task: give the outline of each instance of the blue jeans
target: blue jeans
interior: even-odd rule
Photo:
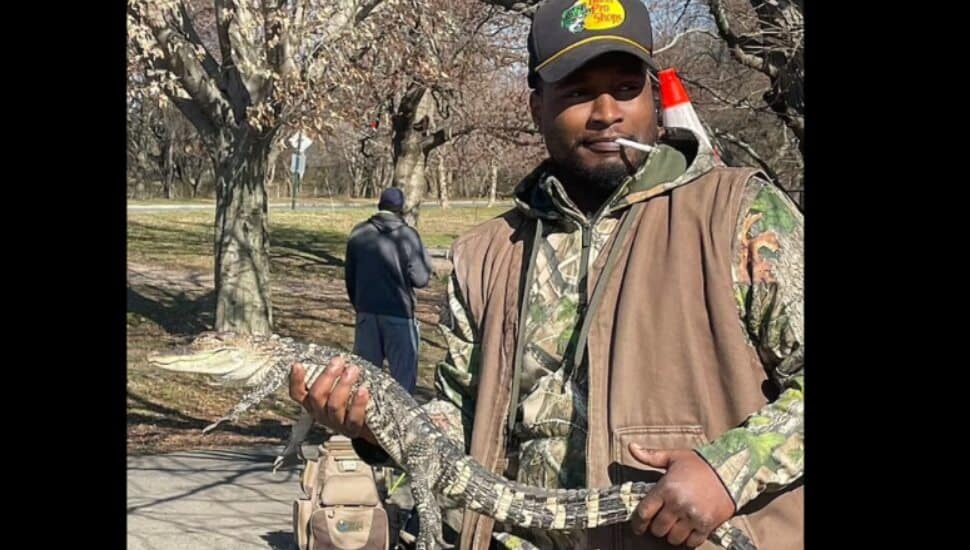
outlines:
[[[367,313],[357,313],[354,352],[379,367],[383,367],[383,361],[387,359],[392,377],[400,383],[408,392],[413,394],[416,388],[419,342],[419,331],[416,319],[389,316]]]

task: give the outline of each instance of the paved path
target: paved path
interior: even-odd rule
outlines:
[[[298,466],[272,474],[271,467],[273,459],[281,446],[187,451],[161,455],[129,457],[127,488],[127,550],[252,549],[293,549],[291,515],[292,501],[301,495],[299,484],[300,470]],[[305,446],[306,457],[316,457],[316,450],[311,446]]]

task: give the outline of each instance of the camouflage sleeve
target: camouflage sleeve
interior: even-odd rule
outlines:
[[[800,478],[803,473],[804,432],[803,415],[804,382],[803,361],[803,216],[784,191],[762,180],[753,180],[747,191],[747,207],[742,208],[739,218],[733,272],[736,296],[743,325],[772,379],[778,386],[780,396],[747,419],[742,426],[728,431],[716,440],[696,450],[718,473],[739,509],[763,492],[780,490]]]
[[[451,438],[461,445],[467,453],[472,419],[474,414],[478,377],[478,343],[473,325],[453,273],[449,279],[446,304],[442,309],[439,324],[439,328],[447,343],[448,352],[446,358],[437,365],[435,376],[436,397],[424,406],[426,411],[440,428]]]
[[[422,407],[431,419],[450,439],[463,448],[465,452],[469,452],[472,421],[475,409],[475,398],[477,394],[479,365],[478,341],[474,327],[453,272],[449,279],[445,304],[442,308],[438,327],[447,342],[447,356],[436,366],[435,383],[436,396]],[[437,502],[441,510],[443,520],[453,531],[460,532],[462,525],[463,507],[451,498],[444,495],[437,495]]]

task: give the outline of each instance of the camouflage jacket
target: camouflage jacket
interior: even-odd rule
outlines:
[[[714,467],[739,508],[763,492],[778,490],[801,478],[803,467],[803,313],[802,280],[803,248],[802,215],[783,191],[755,177],[748,184],[738,221],[732,273],[740,324],[782,392],[777,399],[736,427],[697,451]],[[570,454],[566,449],[585,449],[587,396],[585,362],[573,373],[569,368],[581,320],[578,305],[581,301],[579,281],[584,226],[591,243],[587,266],[592,264],[618,224],[619,214],[629,202],[624,184],[590,220],[569,199],[559,182],[541,167],[529,177],[543,181],[544,195],[527,197],[517,192],[516,207],[526,211],[538,208],[554,209],[556,222],[543,225],[543,237],[536,257],[525,325],[519,337],[526,341],[514,434],[508,454],[510,461],[506,476],[526,484],[551,488],[585,487],[585,456]],[[475,331],[455,280],[450,280],[439,327],[448,343],[448,355],[435,372],[438,397],[426,406],[457,441],[465,441],[475,407],[477,360]],[[581,548],[583,538],[574,533],[495,533],[508,548],[520,548],[527,540],[542,547]],[[700,174],[711,168],[711,155],[697,155],[686,170]],[[658,178],[668,182],[684,174],[648,174],[642,169],[634,178]]]

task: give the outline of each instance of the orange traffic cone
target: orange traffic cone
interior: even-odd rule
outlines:
[[[682,82],[673,68],[667,68],[658,73],[660,84],[660,95],[662,110],[662,121],[665,127],[683,127],[692,130],[698,138],[714,151],[715,163],[723,165],[719,153],[712,143],[705,129],[692,105]]]

